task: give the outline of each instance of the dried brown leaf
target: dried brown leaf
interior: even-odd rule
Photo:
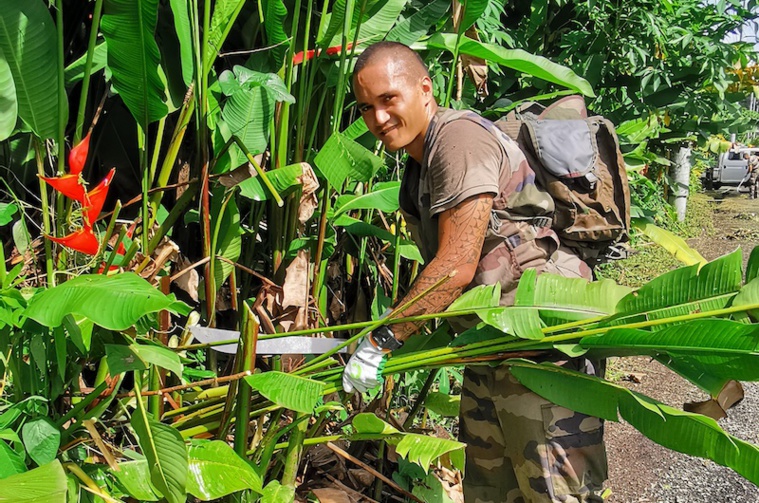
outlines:
[[[312,493],[316,496],[320,503],[352,503],[352,500],[345,491],[333,488],[321,488],[319,489],[312,489]]]

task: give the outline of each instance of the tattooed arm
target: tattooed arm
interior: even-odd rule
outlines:
[[[424,269],[407,294],[398,305],[404,304],[453,271],[457,271],[456,275],[397,316],[403,317],[440,312],[449,306],[471,282],[476,271],[490,217],[493,200],[492,194],[480,194],[469,198],[452,208],[441,213],[438,220],[438,250],[436,255]],[[419,330],[423,322],[391,325],[391,329],[398,340],[403,341]]]

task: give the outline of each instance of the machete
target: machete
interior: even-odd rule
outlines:
[[[329,338],[321,338],[305,336],[285,336],[278,338],[261,340],[257,340],[256,355],[301,354],[322,354],[345,342],[345,339]],[[238,339],[240,335],[239,331],[212,328],[195,325],[190,327],[190,331],[195,339],[205,344],[234,339]],[[210,347],[218,352],[233,354],[237,352],[238,343],[231,343]],[[343,347],[338,352],[345,353],[347,348]]]

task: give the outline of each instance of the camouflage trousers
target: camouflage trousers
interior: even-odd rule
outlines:
[[[599,494],[607,477],[607,463],[602,420],[572,411],[549,402],[520,384],[505,365],[495,367],[483,366],[466,368],[461,400],[459,439],[467,444],[464,484],[465,503],[587,503],[603,501]],[[564,276],[591,279],[591,271],[585,263],[572,253],[560,248],[551,253],[544,240],[534,240],[515,248],[510,271],[501,271],[502,295],[501,304],[512,305],[517,282],[527,267]],[[594,365],[584,357],[562,363],[566,368],[600,374],[599,364]]]
[[[607,463],[603,434],[603,420],[575,412],[547,401],[520,384],[505,365],[495,367],[468,367],[465,372],[461,403],[459,439],[467,444],[464,484],[464,500],[468,503],[555,503],[603,502],[600,493],[607,476]],[[593,367],[588,360],[581,358],[564,363],[566,367],[593,373]]]
[[[755,170],[751,172],[749,180],[749,197],[753,199],[757,198],[757,190],[759,187],[759,169],[755,169]]]

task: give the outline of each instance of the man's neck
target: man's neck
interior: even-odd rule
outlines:
[[[422,163],[424,152],[424,148],[425,138],[431,122],[438,110],[438,105],[433,100],[427,108],[426,119],[422,133],[413,140],[410,144],[405,147],[406,152],[415,160],[420,163]]]

